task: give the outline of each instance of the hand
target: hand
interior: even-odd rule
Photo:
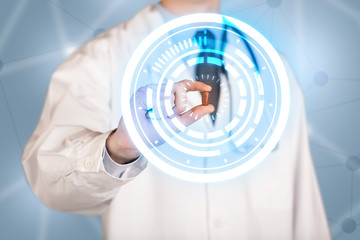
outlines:
[[[196,106],[186,112],[185,112],[187,104],[187,92],[192,91],[211,92],[211,87],[199,81],[183,80],[182,81],[175,83],[172,92],[173,109],[174,115],[166,117],[166,121],[169,121],[176,116],[183,125],[188,126],[200,119],[205,115],[214,111],[214,107],[210,104],[205,106],[201,105]],[[107,149],[109,154],[114,161],[120,164],[125,164],[130,162],[137,158],[140,154],[136,147],[133,143],[125,127],[123,118],[121,118],[117,129],[108,136],[106,143]],[[148,114],[150,108],[146,102],[146,97],[147,89],[154,86],[147,85],[149,86],[139,88],[133,96],[131,101],[132,103],[135,94],[137,98],[136,105],[133,111],[137,111],[138,118],[142,128],[148,131],[146,135],[153,139],[161,139],[154,127]],[[163,107],[163,112],[165,112],[165,108]]]

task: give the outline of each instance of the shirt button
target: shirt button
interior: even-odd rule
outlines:
[[[220,219],[222,218],[216,218],[213,223],[213,225],[217,228],[221,228],[223,224],[222,220]]]
[[[93,165],[93,161],[91,160],[86,160],[84,164],[85,168],[90,169]]]

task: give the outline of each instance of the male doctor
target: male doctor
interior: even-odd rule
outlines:
[[[23,156],[23,165],[29,182],[37,196],[49,207],[59,210],[84,214],[102,214],[104,238],[109,239],[290,239],[310,240],[330,239],[329,231],[309,150],[304,105],[301,92],[288,63],[283,59],[287,70],[291,89],[291,113],[284,133],[277,147],[261,165],[244,175],[228,181],[216,183],[192,183],[174,178],[162,172],[149,163],[142,157],[129,138],[121,118],[120,98],[119,94],[121,81],[128,81],[121,78],[131,54],[145,36],[161,24],[177,15],[196,12],[218,12],[220,0],[164,0],[159,3],[146,7],[130,20],[113,28],[86,44],[69,57],[53,75],[40,121],[26,147]],[[213,105],[196,106],[187,112],[196,111],[199,116],[207,116],[215,110]],[[188,126],[197,120],[178,109],[177,113]],[[193,87],[193,91],[208,91],[212,88],[198,81]],[[184,82],[180,82],[175,89],[180,87]]]

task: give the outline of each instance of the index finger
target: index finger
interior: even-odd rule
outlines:
[[[199,81],[189,80],[183,80],[178,83],[184,83],[187,90],[188,91],[202,91],[200,92],[207,91],[207,92],[211,91],[211,86],[207,85],[204,83]]]

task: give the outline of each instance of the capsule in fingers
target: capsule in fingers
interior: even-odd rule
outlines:
[[[206,91],[202,92],[202,105],[203,105],[205,106],[209,104],[210,93]]]

